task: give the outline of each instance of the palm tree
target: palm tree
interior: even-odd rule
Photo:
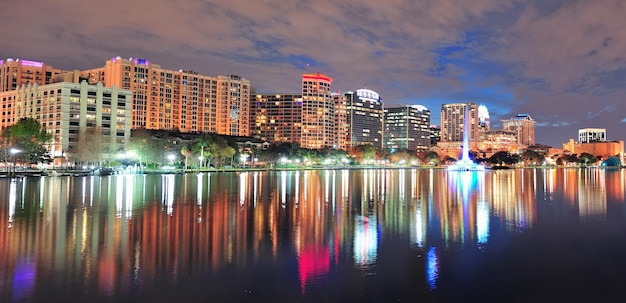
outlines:
[[[183,146],[181,149],[181,153],[185,158],[185,171],[188,167],[188,158],[194,154],[188,146]]]

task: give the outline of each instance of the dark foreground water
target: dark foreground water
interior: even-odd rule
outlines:
[[[120,175],[101,177],[42,177],[0,181],[0,302],[459,302],[620,302],[626,300],[626,171],[595,169],[530,169],[505,171],[449,173],[443,170],[380,170],[349,170],[223,173],[176,175]]]

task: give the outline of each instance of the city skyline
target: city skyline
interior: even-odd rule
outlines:
[[[301,84],[299,78],[303,73],[320,72],[333,77],[332,92],[366,87],[379,93],[385,105],[420,104],[436,114],[442,104],[464,102],[484,103],[489,109],[493,128],[501,128],[501,119],[508,119],[518,114],[530,114],[536,122],[536,142],[558,147],[584,128],[606,128],[608,140],[623,140],[626,136],[625,72],[626,60],[625,2],[619,1],[502,1],[492,0],[465,2],[450,1],[396,1],[392,3],[369,1],[334,3],[330,1],[232,1],[227,3],[206,1],[187,1],[180,3],[146,1],[91,3],[87,6],[75,0],[57,1],[33,1],[26,3],[14,1],[5,4],[0,14],[3,24],[0,28],[0,38],[5,42],[0,50],[0,58],[18,58],[41,61],[60,69],[88,69],[100,66],[108,59],[115,56],[147,58],[169,69],[190,69],[202,74],[219,75],[235,74],[248,79],[257,93],[298,92]],[[438,115],[433,115],[432,124],[440,124]]]

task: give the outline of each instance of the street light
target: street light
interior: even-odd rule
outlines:
[[[10,177],[12,177],[16,172],[16,154],[20,153],[22,151],[20,150],[15,148],[11,148],[10,151],[11,154],[13,158],[12,170],[12,174],[10,171],[9,176]]]
[[[243,153],[240,157],[240,161],[241,160],[243,164],[243,168],[245,168],[245,166],[248,155],[244,154]]]

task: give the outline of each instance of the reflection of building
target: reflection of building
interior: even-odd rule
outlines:
[[[584,129],[579,129],[578,134],[578,142],[583,143],[588,143],[603,142],[607,140],[606,133],[606,129],[594,128],[586,128]]]
[[[250,127],[252,136],[257,136],[263,140],[265,140],[271,144],[284,142],[299,143],[301,138],[300,132],[302,119],[302,96],[298,94],[257,94],[251,105],[251,118]]]
[[[334,121],[334,104],[330,89],[332,82],[332,78],[320,73],[314,74],[302,74],[302,121],[301,144],[302,148],[317,149],[321,149],[325,147],[334,147]]]
[[[535,121],[527,114],[519,114],[514,117],[509,119],[501,120],[503,125],[503,130],[510,131],[516,134],[517,139],[517,143],[527,146],[533,145],[535,142]]]
[[[2,119],[0,123],[0,128],[12,125],[22,118],[34,118],[53,135],[53,141],[49,146],[49,150],[53,157],[62,157],[64,152],[73,153],[79,144],[81,137],[85,144],[98,144],[102,145],[96,150],[105,150],[111,153],[122,150],[130,137],[130,125],[131,91],[116,88],[104,88],[101,82],[96,85],[88,85],[84,80],[81,84],[65,82],[45,85],[23,85],[12,91],[0,93],[0,98],[2,106]]]
[[[412,150],[424,150],[429,148],[431,143],[430,130],[430,112],[426,107],[419,105],[390,107],[385,108],[385,148],[391,149],[396,148]]]
[[[52,68],[43,62],[40,62],[9,58],[5,60],[0,60],[0,92],[9,91],[16,89],[20,86],[31,83],[34,84],[36,83],[40,85],[50,84],[52,82],[55,75],[66,72],[65,71]]]
[[[355,92],[348,92],[344,93],[347,104],[347,123],[349,126],[349,139],[348,148],[365,144],[370,144],[379,149],[382,148],[383,132],[383,107],[382,100],[377,92],[367,89],[360,89]]]
[[[124,59],[118,56],[107,61],[104,67],[82,71],[80,75],[88,79],[90,83],[103,82],[106,87],[115,85],[121,88],[132,90],[133,95],[132,128],[179,130],[183,132],[211,132],[224,135],[249,136],[250,82],[238,76],[219,76],[215,77],[202,75],[192,71],[182,70],[168,70],[145,59],[134,58]]]

